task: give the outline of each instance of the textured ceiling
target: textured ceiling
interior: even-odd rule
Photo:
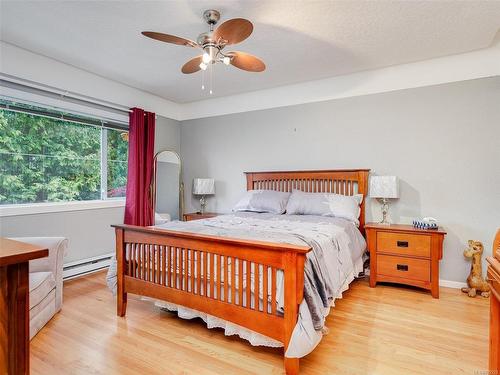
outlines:
[[[215,69],[214,96],[223,96],[262,89],[465,52],[489,46],[500,26],[500,1],[273,1],[239,1],[215,0],[204,1],[1,1],[1,40],[177,102],[187,102],[206,99],[210,96],[201,89],[201,74],[183,75],[179,69],[187,60],[197,55],[199,50],[153,41],[140,35],[141,30],[151,30],[173,34],[192,39],[207,29],[201,18],[203,10],[214,7],[222,12],[222,21],[235,17],[246,17],[254,23],[254,33],[235,48],[261,57],[268,64],[265,73],[251,73],[220,65]]]

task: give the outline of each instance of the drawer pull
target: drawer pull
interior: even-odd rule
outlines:
[[[397,246],[400,247],[406,247],[407,249],[408,245],[408,241],[397,241]]]
[[[408,271],[409,268],[408,265],[401,264],[397,264],[397,270],[400,271]]]

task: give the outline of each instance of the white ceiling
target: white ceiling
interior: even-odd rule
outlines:
[[[189,59],[197,55],[199,50],[154,41],[140,35],[141,30],[154,30],[193,39],[207,28],[200,17],[204,9],[214,8],[222,12],[222,21],[236,17],[244,17],[254,22],[254,33],[234,49],[258,55],[266,62],[267,70],[263,73],[244,72],[233,67],[217,66],[212,97],[223,96],[269,88],[465,52],[489,47],[500,26],[500,1],[265,1],[243,1],[214,0],[203,1],[1,1],[1,40],[179,103],[208,99],[207,92],[201,91],[201,74],[183,75],[179,68]]]

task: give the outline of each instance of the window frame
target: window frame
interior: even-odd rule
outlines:
[[[56,121],[62,121],[71,122],[100,129],[100,199],[92,200],[83,200],[44,202],[35,202],[11,204],[0,204],[0,217],[4,217],[25,215],[98,209],[124,207],[125,205],[125,197],[108,197],[108,193],[107,189],[108,183],[108,146],[107,142],[108,136],[108,130],[129,132],[127,123],[114,120],[111,122],[99,116],[94,116],[90,113],[84,115],[84,121],[78,121],[78,116],[82,116],[63,109],[48,107],[42,104],[21,101],[0,96],[1,103],[0,108],[2,110],[25,113],[34,116],[48,117]],[[17,106],[18,103],[24,105],[34,106],[38,110],[25,110],[21,107]],[[45,109],[48,115],[42,113]],[[106,126],[109,124],[113,126]]]
[[[47,202],[23,204],[0,205],[0,217],[18,216],[25,215],[39,214],[74,211],[100,209],[124,207],[125,205],[125,200],[124,196],[119,198],[110,198],[106,200],[67,201],[61,202]]]

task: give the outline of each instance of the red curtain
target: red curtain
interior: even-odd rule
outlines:
[[[153,224],[153,210],[151,206],[151,183],[153,172],[154,146],[155,136],[155,114],[138,108],[133,108],[129,116],[129,139],[128,172],[124,223],[133,225],[146,226]]]

